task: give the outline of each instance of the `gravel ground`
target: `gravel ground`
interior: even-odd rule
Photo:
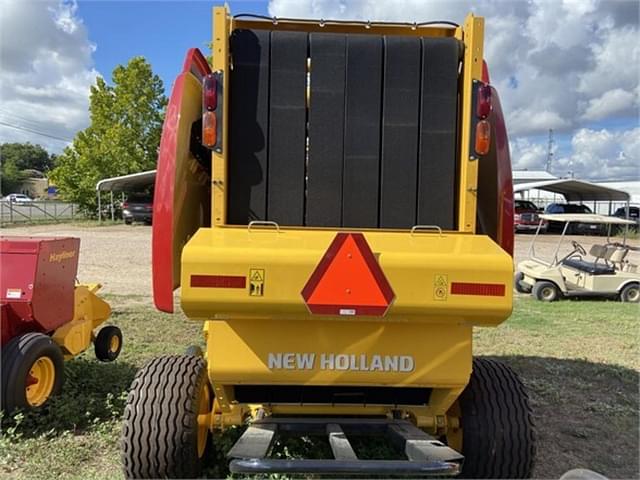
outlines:
[[[129,226],[125,225],[105,226],[99,227],[67,224],[17,227],[3,230],[3,235],[64,236],[81,237],[81,248],[78,278],[81,282],[99,282],[103,284],[102,293],[125,295],[148,295],[151,299],[151,227],[139,225]],[[559,235],[541,235],[537,243],[536,254],[542,258],[551,258],[558,242]],[[560,254],[570,251],[570,243],[566,240],[577,240],[587,251],[595,243],[606,243],[606,237],[570,236],[564,241]],[[516,237],[515,262],[526,258],[533,235],[519,233]],[[629,257],[632,263],[640,264],[640,252],[631,252]],[[628,243],[640,247],[639,240],[632,240]]]
[[[151,300],[151,227],[139,225],[119,225],[98,227],[68,224],[55,224],[9,228],[2,231],[2,235],[41,236],[69,236],[81,238],[78,277],[79,282],[91,283],[98,282],[103,285],[101,293],[124,295],[148,295]]]

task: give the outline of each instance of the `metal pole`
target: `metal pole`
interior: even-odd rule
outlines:
[[[97,190],[98,209],[99,224],[100,222],[101,224],[101,197],[100,190]]]
[[[113,192],[114,191],[110,190],[110,200],[111,206],[110,204],[111,214],[111,220],[114,221],[115,221],[115,217],[113,201]]]

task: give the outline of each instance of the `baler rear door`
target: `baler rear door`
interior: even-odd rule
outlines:
[[[208,225],[210,220],[210,166],[210,153],[200,147],[202,104],[202,78],[211,72],[207,61],[198,49],[189,49],[181,73],[175,81],[168,106],[162,133],[155,186],[152,250],[153,283],[154,303],[159,310],[173,313],[173,291],[180,285],[180,259],[182,248],[189,238],[199,227]]]

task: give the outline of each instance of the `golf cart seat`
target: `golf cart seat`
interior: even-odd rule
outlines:
[[[581,271],[595,275],[614,274],[615,268],[612,266],[601,264],[597,264],[593,262],[588,262],[578,258],[569,258],[562,261],[562,265]]]

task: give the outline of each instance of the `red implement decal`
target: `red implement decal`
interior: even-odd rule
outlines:
[[[191,275],[190,287],[201,288],[235,288],[242,289],[246,288],[246,277],[242,276],[216,275]]]
[[[489,296],[505,296],[505,284],[474,283],[454,282],[451,285],[451,294],[456,295],[466,295]]]
[[[351,315],[384,316],[395,297],[394,293],[380,266],[365,239],[362,233],[338,233],[302,290],[302,296],[311,313],[327,315]]]

